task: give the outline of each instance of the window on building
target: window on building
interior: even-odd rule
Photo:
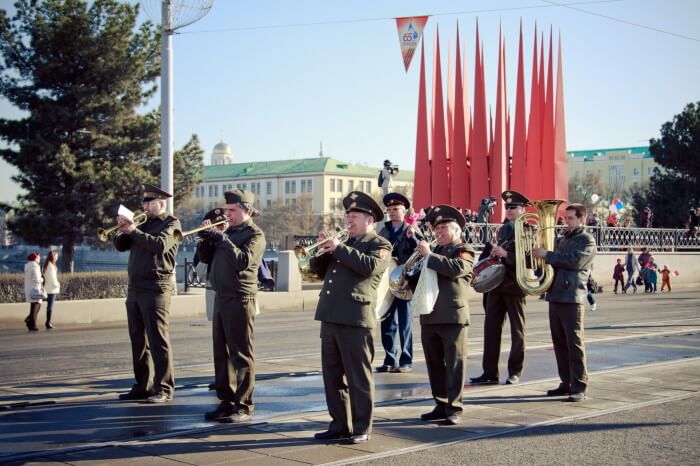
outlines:
[[[218,195],[218,185],[215,185],[214,188],[214,196],[217,197],[218,197],[219,193]]]
[[[292,198],[291,200],[291,204],[296,204],[297,200],[296,198]]]
[[[365,181],[365,192],[367,193],[371,193],[371,182],[369,181]]]
[[[291,183],[291,193],[295,194],[296,192],[296,180],[292,180]]]
[[[336,185],[335,180],[336,179],[332,178],[330,180],[330,192],[335,192],[336,190]]]
[[[335,198],[331,197],[330,199],[329,197],[329,210],[331,210],[331,211],[335,210]]]
[[[207,187],[209,188],[208,191],[208,195],[209,197],[213,197],[213,187],[214,186],[210,185]]]
[[[300,192],[302,193],[306,192],[306,180],[301,180],[301,185]]]
[[[313,180],[309,179],[307,181],[307,192],[311,193],[312,191],[312,181]]]
[[[247,184],[245,183],[237,183],[236,186],[239,189],[247,189]]]
[[[634,168],[633,171],[633,176],[638,177],[640,173],[639,168]]]
[[[342,179],[338,179],[336,184],[337,192],[343,193],[343,181]]]
[[[354,180],[348,180],[348,191],[354,191]]]
[[[272,193],[272,182],[268,182],[270,181],[266,182],[266,193],[267,195],[271,195]]]
[[[285,182],[285,193],[288,194],[290,193],[290,181],[288,180],[286,181]]]
[[[269,198],[266,202],[266,206],[267,208],[271,208],[272,206],[272,202]]]

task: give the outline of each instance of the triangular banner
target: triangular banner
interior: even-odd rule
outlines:
[[[424,28],[428,20],[428,16],[421,16],[419,17],[408,17],[396,18],[398,34],[401,50],[406,72],[408,71],[415,51],[419,43],[423,33]]]

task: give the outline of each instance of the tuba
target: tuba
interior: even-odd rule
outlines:
[[[528,212],[524,213],[515,220],[516,272],[516,280],[520,288],[528,295],[539,295],[547,291],[551,285],[554,277],[553,267],[545,262],[543,258],[536,258],[531,255],[533,249],[541,247],[550,251],[554,249],[556,219],[557,211],[564,200],[549,199],[528,202],[529,206],[535,207],[536,213]],[[541,269],[541,276],[537,276],[536,271]]]

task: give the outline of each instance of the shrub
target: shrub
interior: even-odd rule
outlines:
[[[58,278],[61,285],[61,291],[58,300],[74,300],[120,298],[126,297],[128,282],[127,272],[82,272],[69,274],[59,274]],[[0,277],[0,303],[25,302],[24,288],[24,274],[18,274],[2,273]]]

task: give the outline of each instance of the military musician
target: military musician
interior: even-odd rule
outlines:
[[[455,425],[460,423],[463,389],[466,373],[467,343],[467,328],[469,324],[468,288],[471,280],[475,251],[461,240],[461,234],[466,222],[459,210],[449,205],[439,205],[432,208],[428,214],[427,221],[432,225],[437,244],[432,251],[427,241],[420,241],[417,246],[417,250],[427,261],[426,266],[437,273],[439,292],[432,312],[420,316],[422,342],[432,393],[436,406],[431,412],[423,414],[421,418],[426,421],[441,420],[447,425]]]
[[[255,364],[253,352],[254,329],[253,325],[257,307],[256,300],[258,285],[258,267],[263,258],[266,242],[263,232],[251,219],[259,213],[254,207],[255,196],[250,191],[235,189],[224,192],[226,204],[224,210],[229,226],[223,233],[214,227],[198,233],[201,238],[197,253],[201,261],[209,265],[208,278],[215,292],[213,323],[213,345],[216,393],[221,403],[216,409],[205,414],[205,419],[223,422],[242,422],[251,418],[254,408],[253,395],[255,379]]]
[[[385,354],[383,364],[376,369],[377,372],[412,372],[413,354],[412,331],[412,314],[409,304],[409,300],[394,297],[391,306],[381,322],[381,339]],[[424,239],[418,231],[413,237],[407,237],[407,230],[414,228],[405,221],[406,213],[410,206],[410,201],[400,193],[393,192],[383,196],[383,202],[386,207],[389,220],[383,223],[378,234],[389,241],[393,245],[392,254],[398,265],[405,264],[407,260],[413,253],[417,244],[417,239]]]
[[[472,385],[490,385],[499,383],[499,362],[502,331],[506,315],[509,319],[511,335],[511,348],[508,360],[508,377],[505,384],[517,384],[522,376],[525,353],[525,313],[526,300],[524,291],[519,287],[516,280],[515,253],[516,252],[514,221],[525,212],[525,206],[529,201],[526,197],[516,191],[504,191],[502,196],[506,211],[506,217],[498,233],[498,241],[491,251],[491,256],[500,258],[505,267],[505,273],[502,283],[486,294],[484,330],[484,348],[482,362],[483,374],[470,380]]]
[[[383,274],[388,265],[392,244],[375,233],[375,224],[383,218],[382,209],[374,199],[365,193],[353,191],[342,200],[346,213],[346,225],[349,237],[343,244],[335,237],[329,237],[322,232],[319,239],[329,238],[319,248],[317,253],[310,261],[311,270],[324,280],[316,312],[315,319],[321,322],[321,359],[326,400],[331,421],[327,431],[315,434],[315,438],[321,440],[345,440],[353,444],[363,443],[369,440],[372,427],[374,388],[372,365],[374,354],[373,332],[376,322],[377,289]]]
[[[118,219],[119,233],[113,241],[117,251],[130,251],[128,263],[128,288],[126,305],[129,333],[131,343],[134,375],[136,380],[130,391],[119,395],[119,400],[146,400],[151,403],[165,403],[171,401],[174,395],[174,382],[173,361],[169,333],[169,320],[171,297],[174,285],[175,261],[179,245],[174,235],[175,231],[181,229],[179,220],[166,212],[166,200],[173,195],[155,186],[143,184],[143,210],[146,215],[146,221],[138,225],[132,220],[120,215]]]
[[[549,312],[550,327],[559,375],[561,382],[558,387],[547,392],[547,396],[569,396],[568,401],[579,402],[584,400],[588,381],[584,340],[584,309],[587,293],[587,284],[596,252],[596,244],[594,239],[585,229],[587,209],[581,204],[569,204],[566,209],[564,219],[566,227],[564,234],[557,239],[554,252],[541,248],[535,248],[532,252],[534,257],[542,258],[555,269],[554,282],[548,290]]]

